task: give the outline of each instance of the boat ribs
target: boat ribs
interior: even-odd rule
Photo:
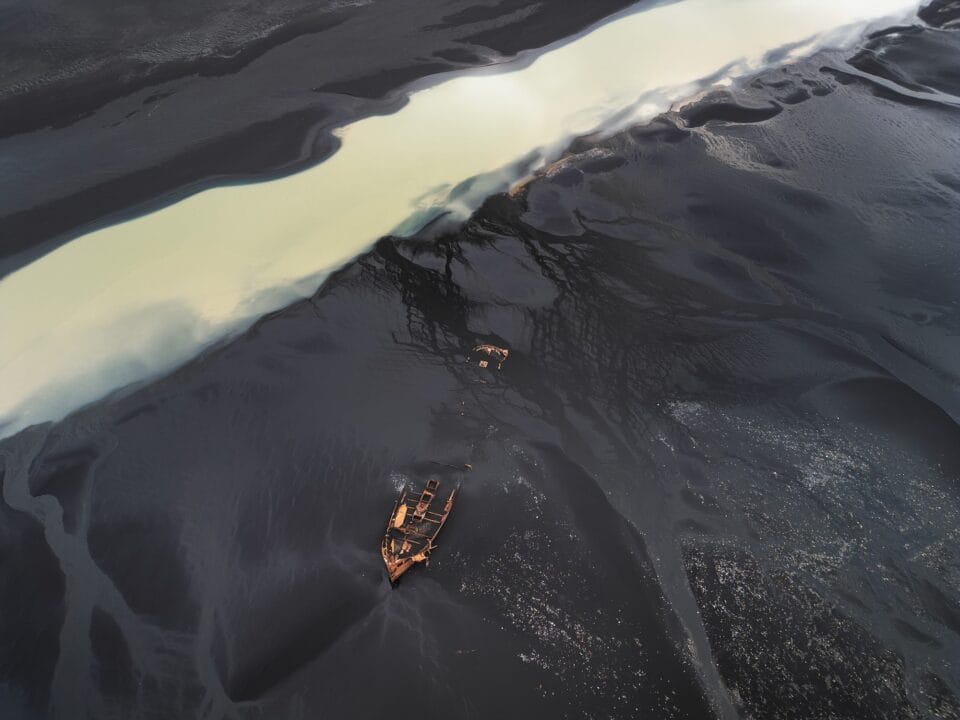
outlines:
[[[391,583],[396,583],[400,576],[415,564],[427,561],[431,552],[436,547],[434,542],[440,530],[446,521],[458,492],[458,488],[452,490],[440,512],[433,507],[439,487],[439,480],[429,478],[418,497],[411,497],[405,488],[396,504],[388,522],[381,546],[381,552]]]

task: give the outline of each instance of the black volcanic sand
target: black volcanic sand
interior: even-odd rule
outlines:
[[[960,34],[918,26],[877,34],[851,59],[825,53],[603,141],[584,141],[516,196],[494,196],[459,233],[409,241],[387,239],[337,274],[312,299],[265,318],[243,337],[200,358],[160,382],[4,441],[3,504],[0,508],[0,661],[4,718],[516,718],[960,718],[960,367],[960,111],[956,103]],[[391,590],[378,555],[378,541],[399,487],[433,477],[463,490],[429,568],[416,567]],[[480,341],[507,346],[511,355],[499,373],[467,361]]]
[[[629,0],[437,0],[317,1],[293,0],[133,0],[118,4],[101,0],[43,0],[0,7],[0,229],[0,277],[81,232],[179,198],[214,184],[289,173],[322,159],[337,147],[330,130],[361,116],[391,111],[405,100],[396,90],[413,80],[444,71],[499,62],[519,52],[558,41],[633,3]]]

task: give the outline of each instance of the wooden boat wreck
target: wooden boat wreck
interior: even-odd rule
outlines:
[[[508,358],[510,353],[508,349],[499,347],[491,344],[481,344],[472,349],[473,356],[483,356],[477,363],[480,368],[487,368],[491,362],[497,362],[497,370],[501,370],[504,363]]]
[[[434,541],[449,515],[459,488],[453,488],[441,509],[437,494],[440,482],[429,478],[419,496],[413,496],[405,489],[396,503],[388,523],[381,546],[381,552],[391,583],[396,583],[400,576],[415,564],[427,561],[435,546]]]

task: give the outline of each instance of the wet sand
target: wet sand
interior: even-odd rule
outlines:
[[[917,26],[878,34],[852,54],[822,53],[604,140],[585,139],[519,193],[494,196],[457,232],[383,241],[332,277],[314,297],[266,317],[239,339],[211,351],[160,382],[2,441],[4,503],[0,504],[0,667],[9,668],[0,701],[16,717],[411,717],[960,718],[960,504],[959,245],[958,31]],[[399,485],[433,476],[464,487],[432,562],[389,588],[376,547]],[[509,347],[511,356],[499,372],[467,363],[470,348],[482,341]],[[435,463],[473,466],[459,474]]]

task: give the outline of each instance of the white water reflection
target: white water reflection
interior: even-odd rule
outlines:
[[[770,51],[790,46],[792,56],[854,41],[869,22],[902,17],[917,6],[910,0],[684,0],[621,16],[568,43],[514,67],[454,75],[416,92],[397,114],[367,118],[342,129],[343,147],[320,166],[280,180],[207,190],[160,211],[80,237],[0,281],[0,378],[0,435],[42,420],[55,419],[128,383],[153,377],[193,357],[206,345],[247,327],[254,318],[312,292],[326,274],[366,249],[375,239],[398,228],[409,230],[442,210],[469,212],[487,195],[517,180],[531,168],[517,162],[524,158],[552,159],[577,134],[648,119],[701,89],[700,79],[719,75],[728,79],[762,68]]]

